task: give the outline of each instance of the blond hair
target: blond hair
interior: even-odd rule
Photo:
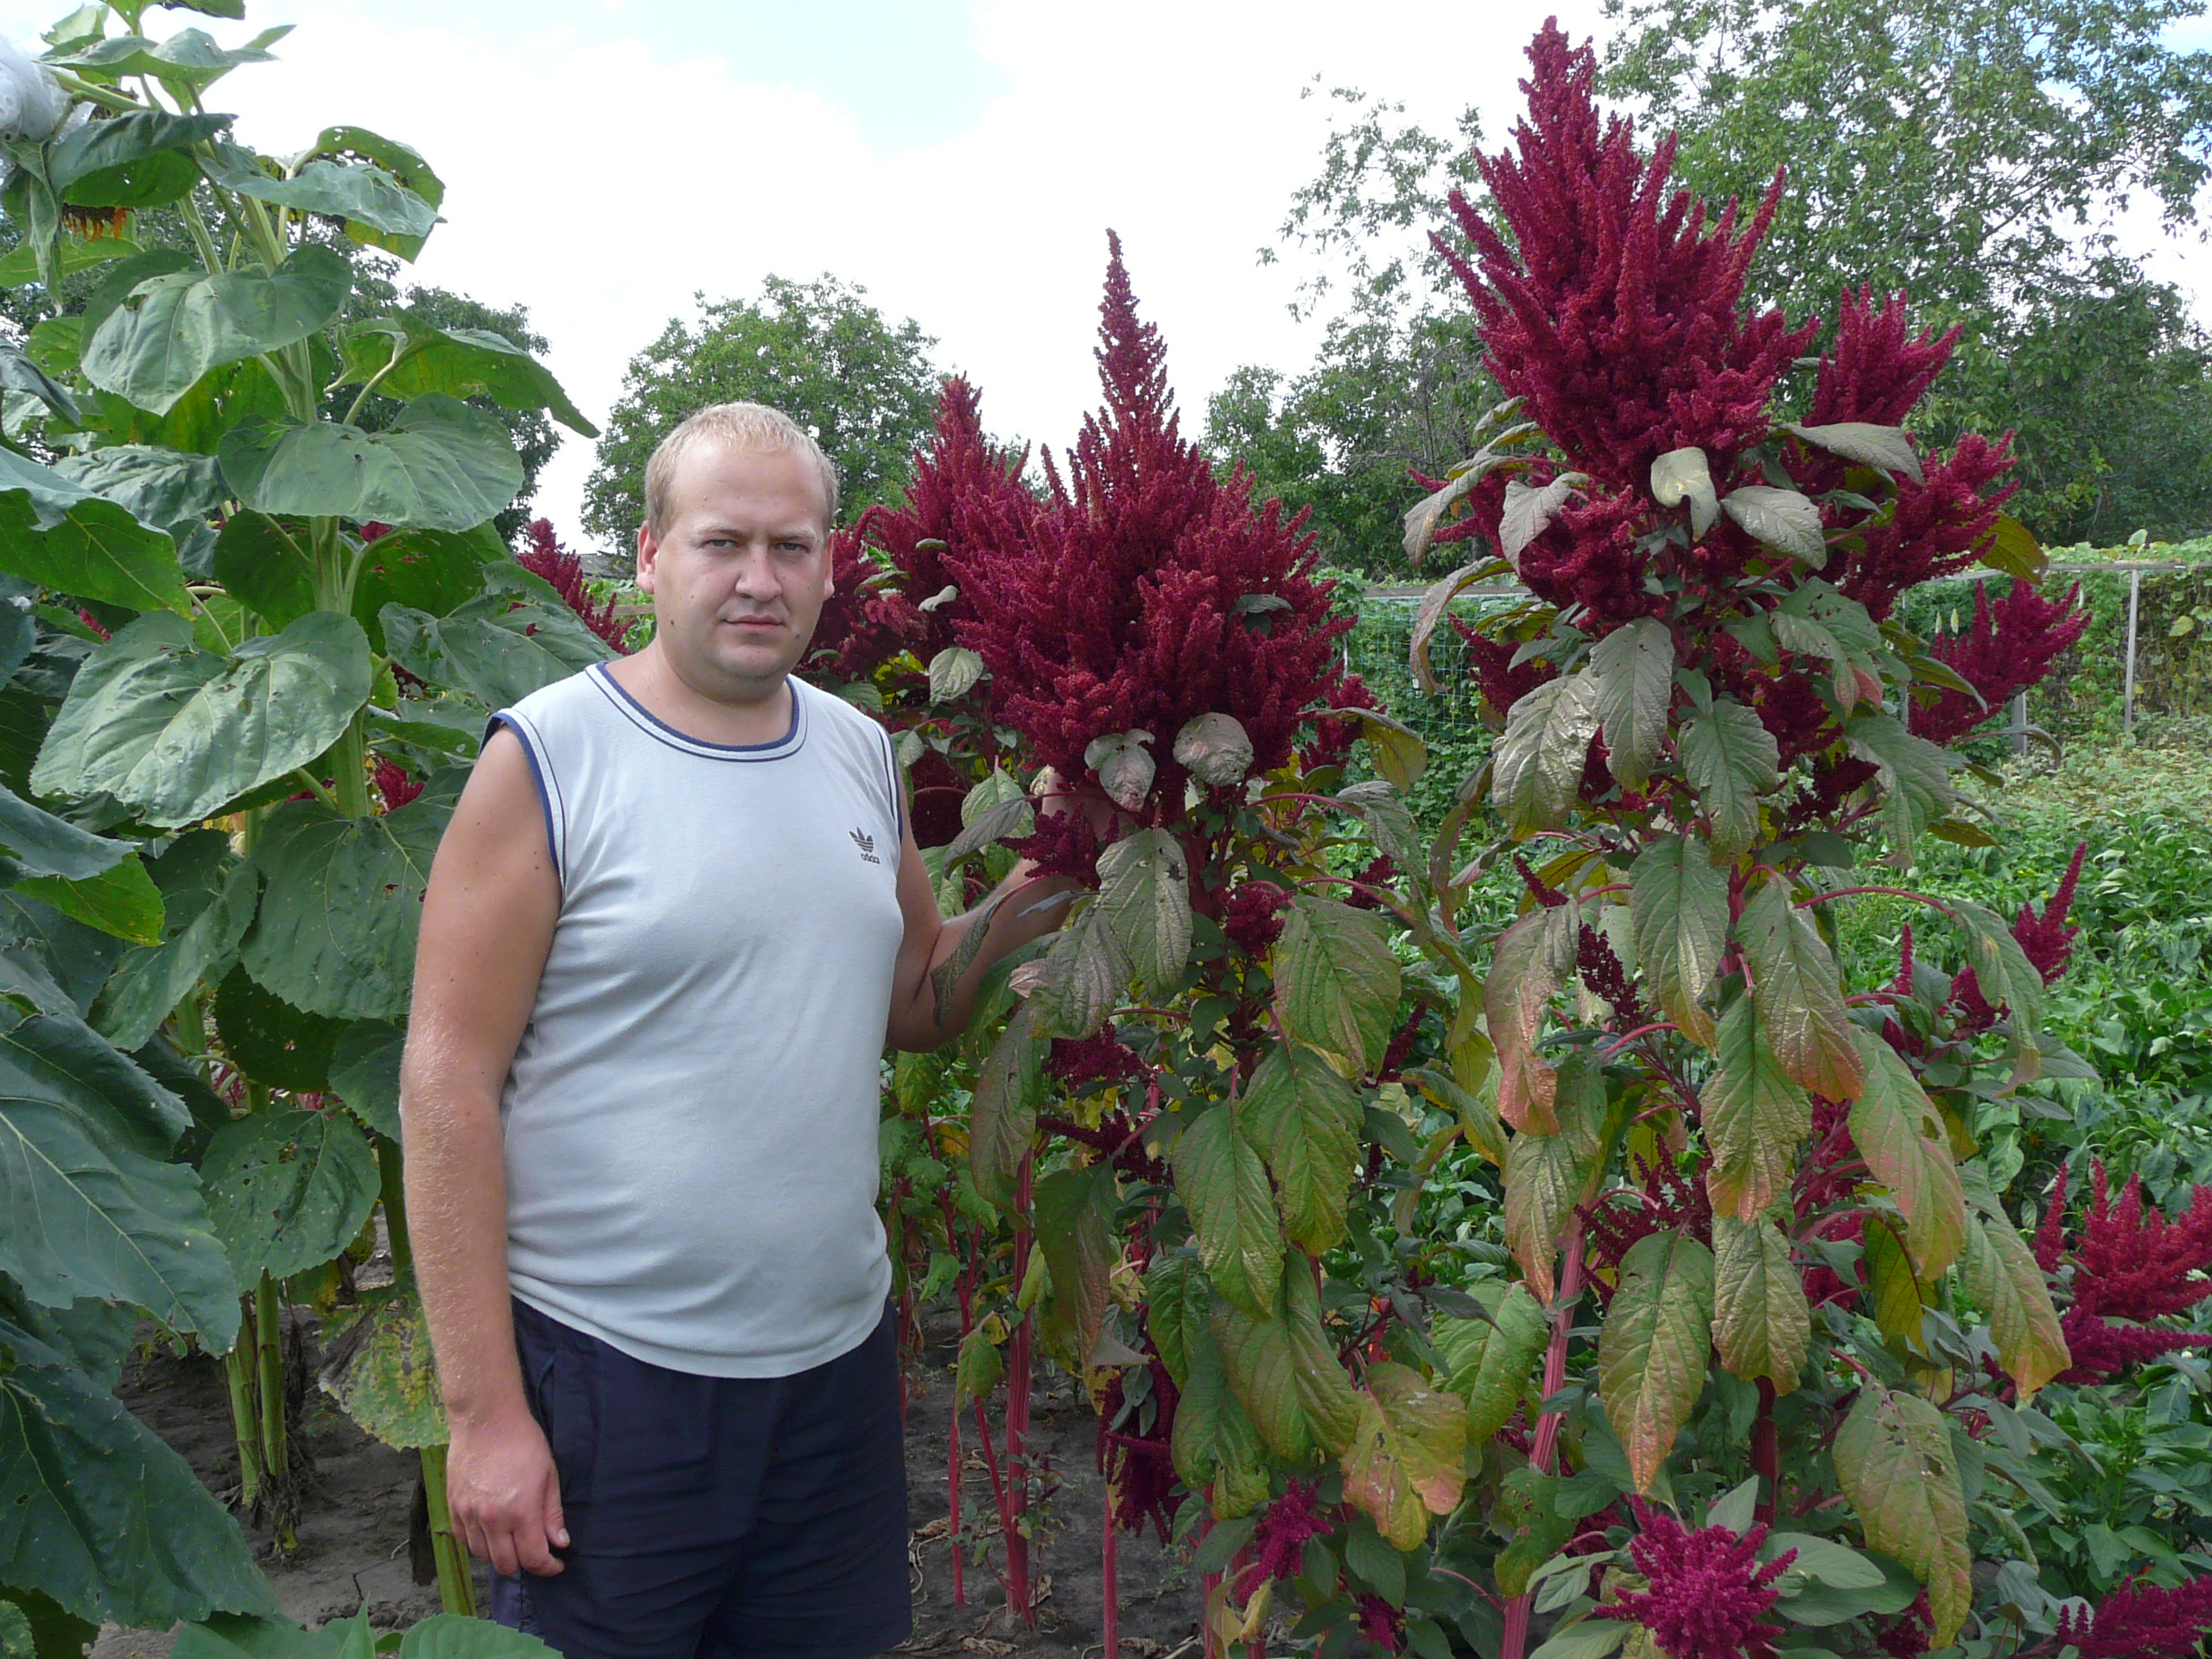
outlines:
[[[661,441],[648,461],[644,479],[646,525],[657,538],[666,531],[669,493],[677,464],[686,454],[703,444],[720,444],[741,452],[773,454],[798,453],[811,459],[818,472],[825,501],[825,530],[835,523],[840,497],[836,468],[815,438],[781,410],[753,401],[711,404],[690,414]]]

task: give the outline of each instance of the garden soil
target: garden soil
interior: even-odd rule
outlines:
[[[947,1446],[956,1317],[932,1313],[922,1320],[927,1347],[907,1373],[907,1455],[915,1635],[898,1653],[947,1659],[1056,1655],[1099,1659],[1101,1637],[1100,1529],[1103,1497],[1095,1461],[1096,1417],[1065,1377],[1039,1373],[1033,1440],[1058,1485],[1046,1505],[1034,1571],[1046,1585],[1034,1631],[1011,1620],[990,1566],[967,1567],[965,1605],[955,1605],[947,1529]],[[313,1479],[302,1498],[294,1551],[277,1555],[266,1527],[247,1529],[286,1613],[308,1627],[356,1614],[365,1601],[372,1626],[401,1629],[440,1611],[435,1587],[416,1582],[410,1527],[417,1500],[416,1458],[370,1440],[311,1382],[302,1389],[295,1442],[312,1456]],[[221,1362],[197,1353],[181,1359],[158,1344],[128,1366],[121,1395],[139,1419],[183,1456],[219,1498],[235,1500],[238,1471]],[[1166,1548],[1149,1531],[1119,1539],[1122,1644],[1126,1659],[1196,1659],[1200,1586],[1181,1549]],[[92,1650],[94,1659],[166,1659],[171,1635],[107,1626]],[[972,1408],[963,1427],[964,1524],[991,1518],[988,1477],[976,1452]],[[317,1321],[302,1313],[294,1376],[314,1376]]]

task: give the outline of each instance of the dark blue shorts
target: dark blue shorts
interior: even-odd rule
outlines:
[[[781,1378],[715,1378],[651,1366],[517,1301],[513,1315],[526,1392],[553,1452],[570,1542],[559,1575],[495,1578],[491,1615],[500,1624],[540,1637],[569,1659],[858,1659],[898,1644],[910,1635],[908,1519],[893,1318],[888,1308],[874,1333],[854,1351],[805,1372]]]

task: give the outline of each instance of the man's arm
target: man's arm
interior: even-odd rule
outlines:
[[[488,741],[439,846],[424,895],[401,1096],[408,1208],[416,1269],[432,1335],[451,1436],[448,1484],[454,1524],[471,1551],[504,1573],[561,1572],[551,1549],[568,1544],[551,1453],[524,1397],[512,1322],[506,1250],[506,1190],[499,1106],[505,1077],[532,1007],[557,916],[560,894],[539,798],[520,741],[503,726]]]
[[[933,1049],[958,1038],[972,1019],[977,988],[985,971],[1001,957],[1061,925],[1077,883],[1064,877],[1040,877],[1026,860],[1020,863],[982,906],[950,920],[943,917],[912,831],[910,824],[904,838],[898,889],[906,928],[895,971],[887,1042],[892,1048],[918,1052]],[[1039,779],[1039,812],[1046,817],[1081,812],[1102,837],[1115,820],[1114,810],[1103,798],[1077,794],[1048,769]],[[940,1011],[931,980],[931,971],[953,956],[994,900],[1000,900],[987,919],[988,932]]]

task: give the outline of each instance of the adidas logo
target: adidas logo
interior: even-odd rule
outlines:
[[[858,849],[862,861],[873,864],[880,864],[881,861],[874,852],[874,838],[857,829],[849,830],[849,835]]]

